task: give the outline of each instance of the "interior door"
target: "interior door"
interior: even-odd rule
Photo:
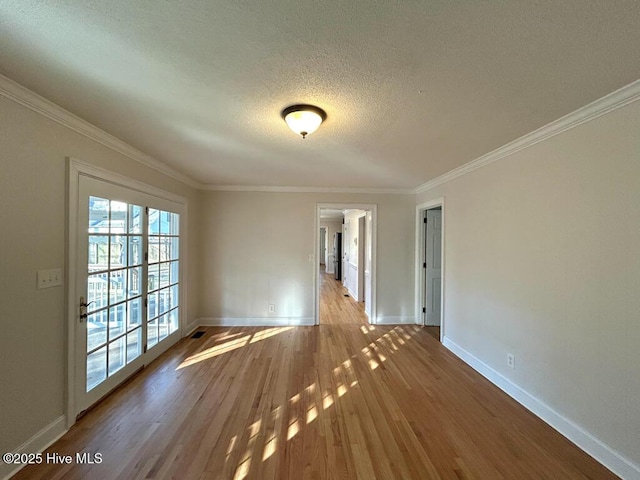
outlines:
[[[76,413],[80,413],[108,393],[136,371],[179,339],[179,304],[180,274],[179,221],[180,217],[178,204],[120,186],[82,175],[79,180],[76,290],[79,312],[76,324],[75,369]]]
[[[433,326],[440,326],[441,322],[441,280],[442,276],[441,272],[442,230],[442,211],[438,209],[426,210],[426,230],[425,234],[426,244],[425,260],[426,264],[426,279],[425,283],[426,293],[426,325]]]

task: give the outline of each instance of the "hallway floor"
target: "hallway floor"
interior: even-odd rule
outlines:
[[[324,265],[320,265],[319,281],[320,283],[320,324],[333,325],[358,324],[363,325],[368,324],[368,319],[364,311],[365,306],[363,302],[357,302],[349,295],[347,290],[343,285],[341,281],[335,279],[333,274],[326,273]]]

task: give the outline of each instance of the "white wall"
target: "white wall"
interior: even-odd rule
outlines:
[[[419,195],[416,203],[445,196],[445,334],[447,339],[634,463],[640,464],[640,105],[637,101]],[[506,352],[515,354],[515,371],[506,367]]]
[[[359,247],[362,235],[365,232],[360,232],[359,223],[359,218],[366,213],[362,210],[349,210],[345,215],[345,224],[348,225],[347,236],[345,239],[345,250],[347,262],[347,273],[345,285],[352,297],[357,301],[364,301],[364,299],[360,298],[359,269],[364,267],[364,265],[359,265]]]
[[[203,273],[201,285],[201,313],[211,324],[222,319],[252,319],[257,322],[278,319],[299,321],[303,319],[312,321],[314,315],[313,290],[314,263],[308,260],[309,254],[314,252],[316,203],[369,203],[378,205],[378,259],[377,268],[378,314],[385,321],[413,321],[413,221],[414,195],[325,194],[315,193],[219,192],[203,192],[201,224]],[[269,315],[267,306],[271,303],[276,304],[276,312]]]
[[[64,287],[36,290],[36,274],[38,270],[65,266],[65,217],[66,156],[71,156],[189,198],[189,215],[198,216],[197,194],[193,189],[112,150],[0,95],[0,223],[2,230],[0,237],[0,366],[0,452],[12,451],[63,415],[65,408],[66,328]],[[188,283],[195,283],[197,276],[197,256],[191,254]],[[189,251],[197,249],[196,222],[191,222]],[[188,299],[189,320],[194,320],[196,305],[194,292],[190,292]],[[0,477],[4,476],[4,465],[0,465]]]

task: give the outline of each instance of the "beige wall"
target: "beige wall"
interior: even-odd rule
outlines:
[[[65,219],[66,157],[70,156],[189,198],[189,214],[191,219],[199,217],[197,194],[193,189],[107,148],[0,95],[0,224],[2,231],[0,238],[1,271],[0,276],[0,400],[0,452],[11,451],[62,415],[65,409],[66,331],[64,287],[36,290],[36,271],[65,266]],[[189,251],[198,251],[197,222],[191,222]],[[191,254],[188,283],[195,283],[197,278],[197,255]],[[189,317],[196,317],[196,301],[192,291],[188,298]]]
[[[316,203],[366,203],[378,205],[378,260],[377,268],[378,316],[389,320],[402,318],[413,321],[413,303],[414,195],[323,194],[313,193],[212,192],[203,192],[201,223],[202,251],[201,313],[203,317],[217,319],[249,318],[256,319],[284,318],[313,319],[313,262],[309,262],[309,254],[314,253],[315,215]],[[275,314],[268,314],[268,307],[271,303],[277,305]]]
[[[640,102],[636,102],[419,195],[417,203],[445,196],[445,333],[447,338],[639,466],[640,461]],[[506,364],[507,351],[516,355],[516,369],[511,371]]]

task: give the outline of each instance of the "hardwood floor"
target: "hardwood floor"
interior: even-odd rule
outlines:
[[[422,328],[424,328],[425,332],[429,334],[434,338],[439,341],[440,341],[440,327],[436,326],[426,326]]]
[[[320,323],[328,325],[345,324],[358,324],[363,325],[368,324],[368,320],[364,310],[364,303],[355,301],[348,293],[347,289],[343,286],[341,281],[335,280],[334,275],[325,273],[324,266],[321,266],[319,275],[320,289]]]
[[[349,324],[302,327],[248,328],[208,327],[200,339],[184,339],[91,411],[47,451],[69,456],[80,452],[101,453],[103,461],[97,465],[35,465],[24,468],[14,479],[260,479],[607,479],[615,476],[468,367],[418,326],[374,326]]]

